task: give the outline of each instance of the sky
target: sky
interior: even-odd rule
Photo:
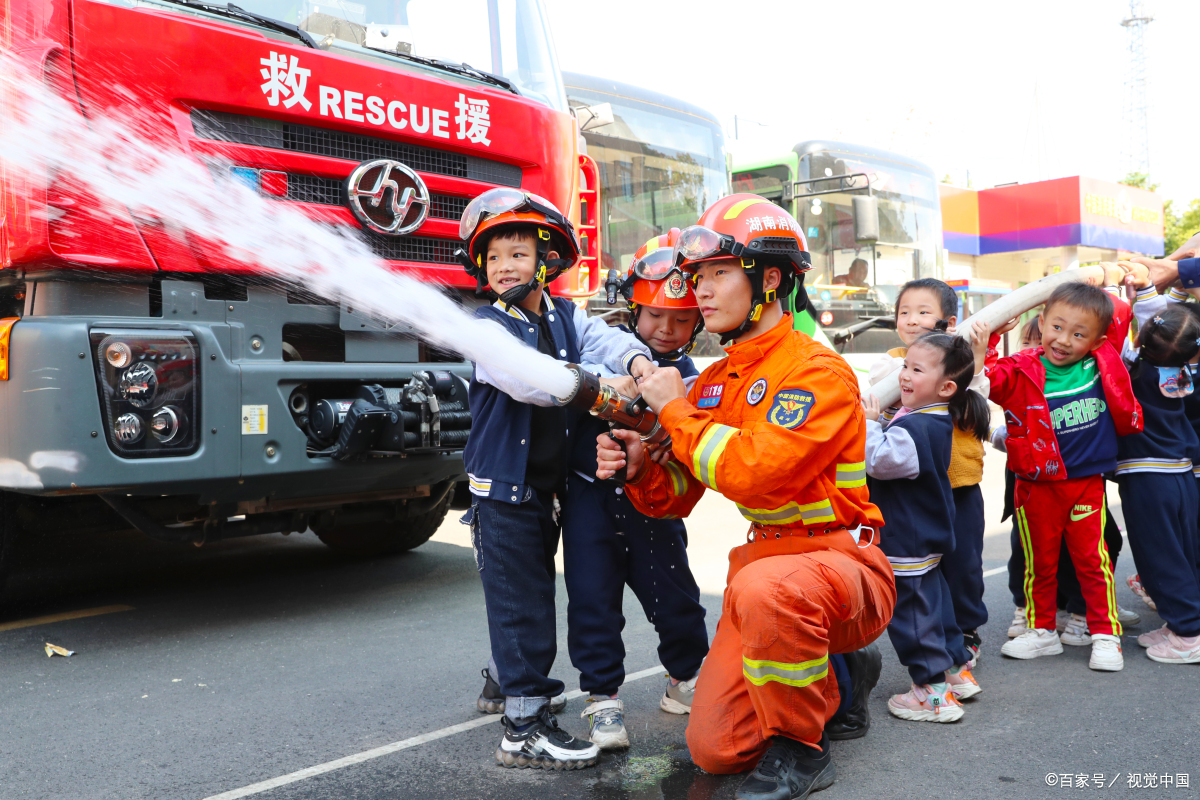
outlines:
[[[1117,181],[1125,175],[1123,111],[1130,63],[1126,30],[1119,22],[1129,15],[1129,0],[1039,0],[924,2],[738,0],[730,3],[659,0],[545,0],[562,69],[613,79],[670,95],[709,110],[722,121],[730,151],[748,157],[778,153],[806,139],[835,139],[892,150],[919,159],[956,184],[977,187],[1077,175]],[[1184,202],[1200,196],[1200,137],[1200,82],[1195,64],[1200,44],[1200,3],[1195,0],[1146,0],[1144,9],[1155,20],[1146,27],[1151,179],[1166,198]]]

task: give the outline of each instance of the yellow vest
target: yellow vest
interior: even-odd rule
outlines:
[[[947,470],[952,489],[978,484],[982,481],[983,472],[984,447],[982,442],[972,434],[955,425],[953,429],[951,461]],[[904,358],[908,348],[898,347],[888,351],[887,355],[896,358]]]

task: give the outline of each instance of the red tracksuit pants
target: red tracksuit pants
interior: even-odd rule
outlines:
[[[1026,569],[1023,582],[1029,626],[1054,631],[1056,627],[1057,569],[1061,543],[1064,537],[1074,565],[1086,605],[1088,628],[1092,634],[1122,635],[1122,628],[1118,618],[1112,567],[1103,537],[1103,528],[1106,518],[1104,480],[1101,474],[1063,481],[1045,482],[1017,480],[1015,491],[1015,511],[1021,543],[1025,553]]]
[[[885,632],[896,599],[895,581],[889,563],[876,544],[859,549],[845,530],[762,539],[733,549],[722,613],[708,656],[700,671],[686,735],[693,762],[709,773],[726,774],[752,769],[769,745],[771,736],[783,735],[818,747],[825,725],[837,710],[840,698],[835,675],[829,668],[829,654],[850,652],[866,646]]]

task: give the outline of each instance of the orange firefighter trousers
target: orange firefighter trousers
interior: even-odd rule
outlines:
[[[708,656],[698,680],[686,739],[694,762],[707,772],[722,774],[750,770],[765,752],[771,736],[784,735],[817,747],[826,723],[834,715],[840,700],[836,679],[829,669],[828,654],[860,650],[885,632],[895,600],[894,580],[888,560],[874,544],[859,548],[845,530],[775,537],[772,533],[754,535],[756,540],[732,550],[722,613]]]

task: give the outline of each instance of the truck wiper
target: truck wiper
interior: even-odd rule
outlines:
[[[835,332],[831,338],[834,343],[839,345],[851,339],[856,335],[872,328],[895,329],[895,320],[891,317],[866,317],[861,321]]]
[[[507,79],[493,74],[476,69],[465,63],[454,63],[415,55],[394,50],[388,50],[363,45],[364,48],[435,68],[474,78],[483,82],[493,84],[519,96],[520,93],[514,84]]]
[[[200,9],[208,12],[245,20],[295,37],[311,48],[318,49],[317,43],[310,34],[302,30],[297,26],[243,9],[231,3],[224,5],[220,5],[203,2],[196,0],[162,0],[165,2]]]

